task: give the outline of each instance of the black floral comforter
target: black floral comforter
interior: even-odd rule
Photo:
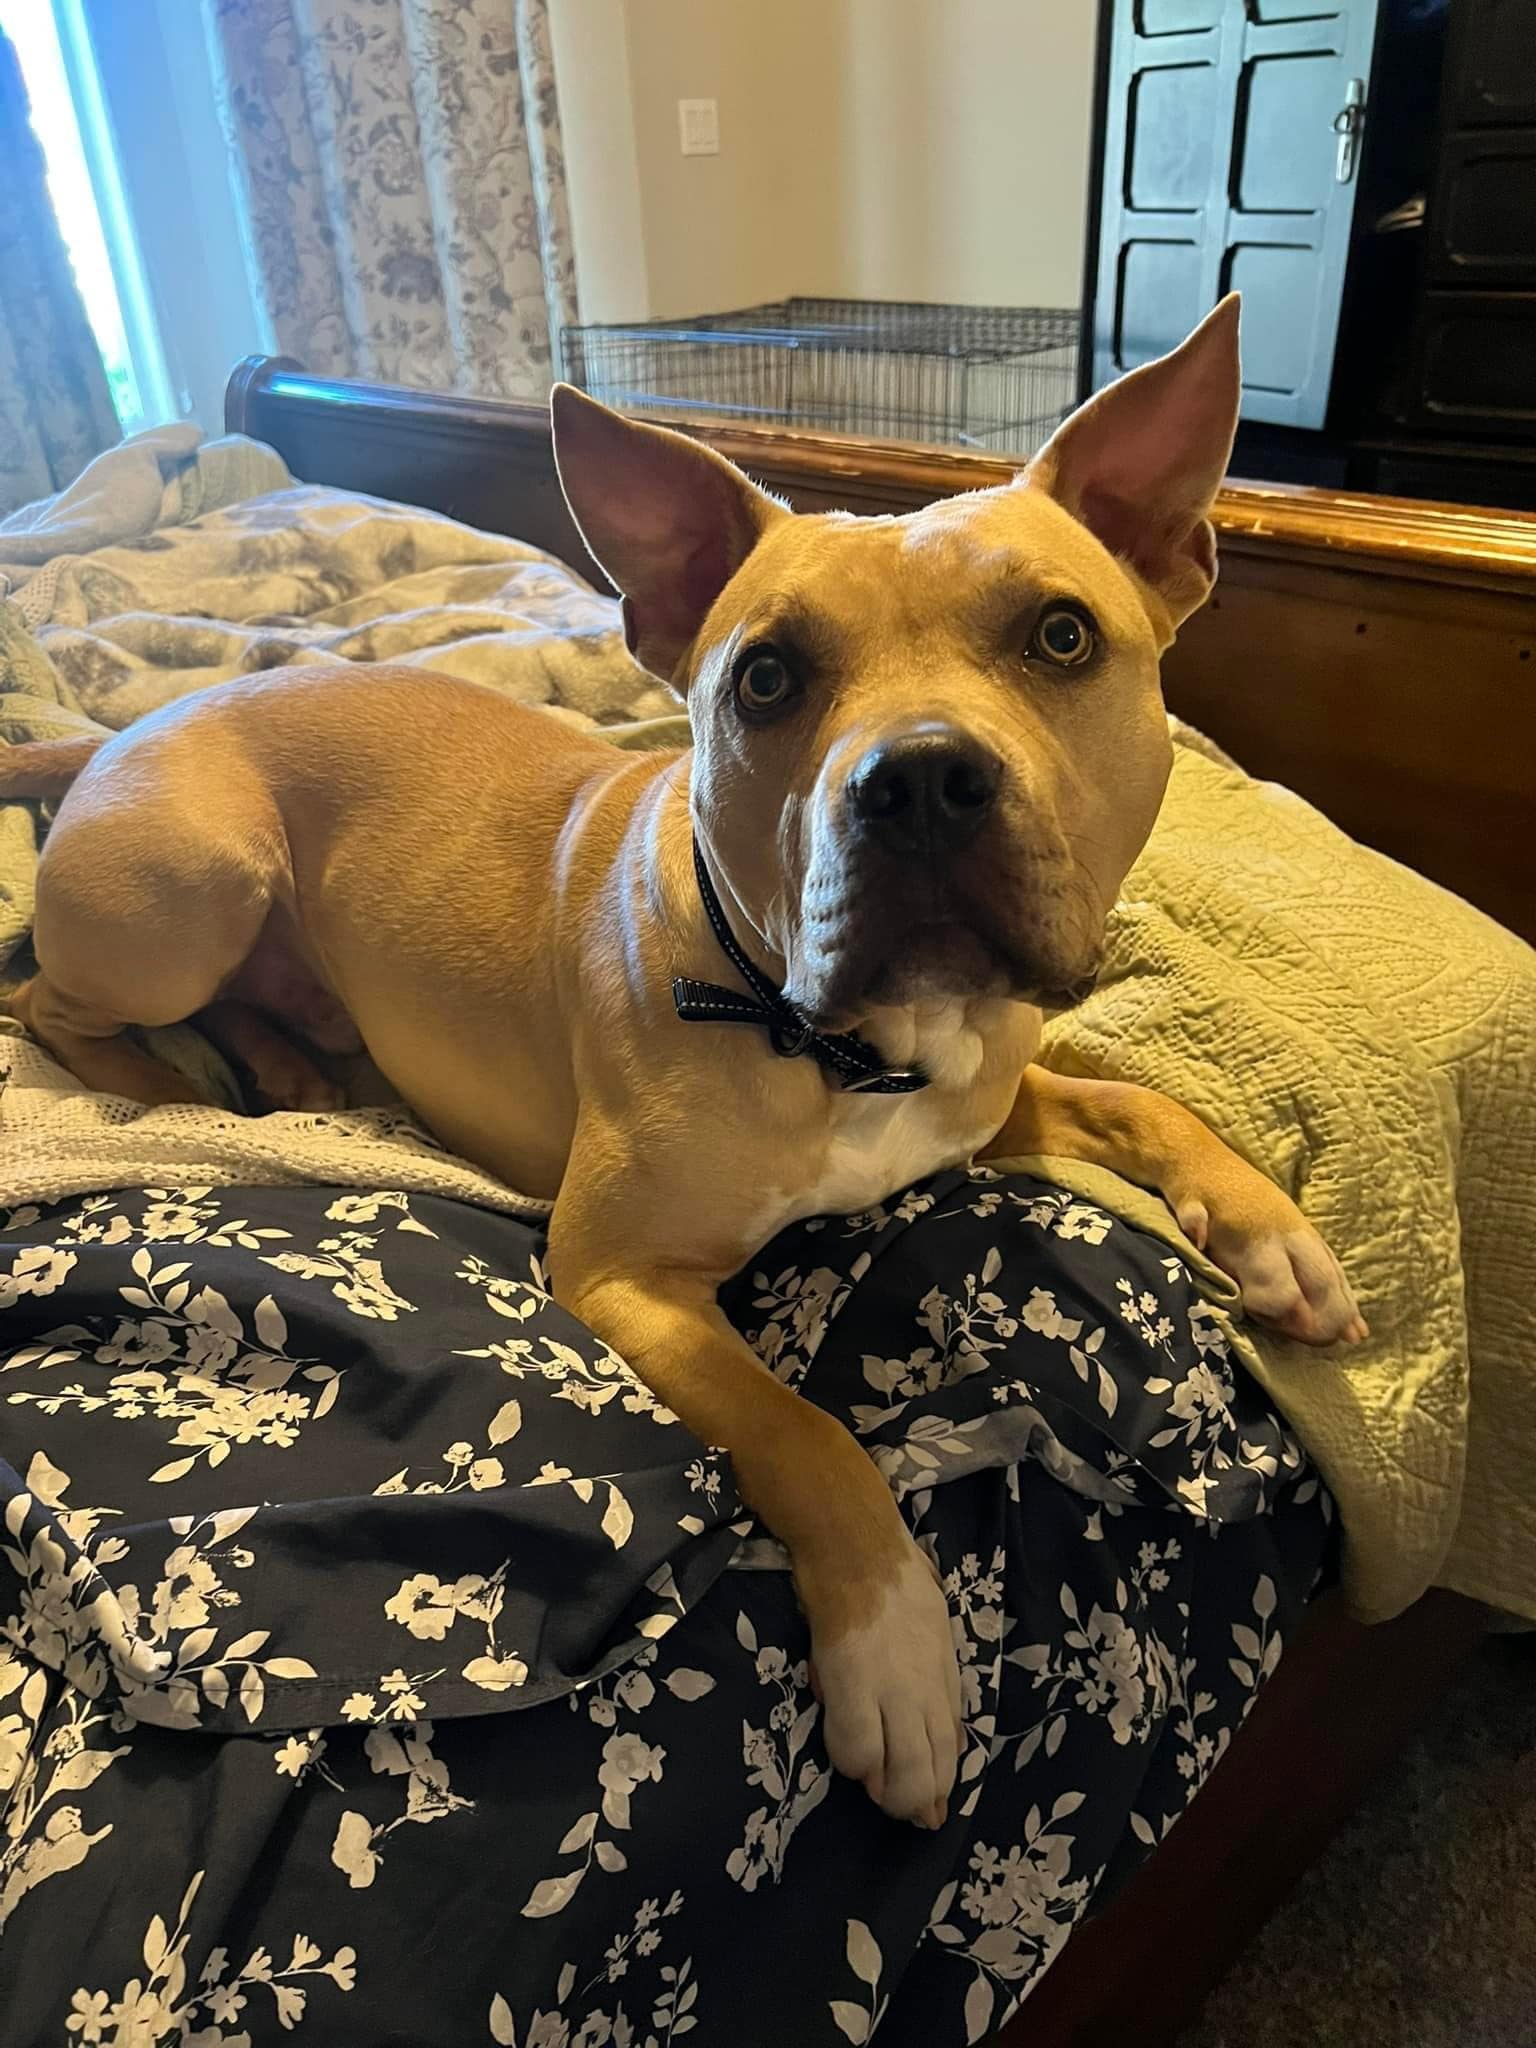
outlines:
[[[770,1367],[859,1433],[942,1571],[964,1675],[968,1746],[949,1824],[931,1835],[891,1822],[828,1768],[783,1554],[744,1517],[725,1457],[695,1442],[611,1353],[549,1301],[527,1226],[433,1198],[314,1189],[139,1190],[0,1217],[0,1794],[0,2038],[8,2047],[241,2048],[295,2036],[321,2047],[631,2048],[979,2042],[1005,2020],[1069,1935],[1175,1821],[1232,1738],[1324,1565],[1331,1505],[1294,1441],[1230,1358],[1219,1324],[1163,1245],[1036,1180],[946,1174],[871,1216],[795,1227],[728,1289],[727,1307]]]

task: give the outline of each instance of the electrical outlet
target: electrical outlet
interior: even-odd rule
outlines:
[[[686,156],[719,154],[719,134],[718,104],[715,99],[681,99],[677,102],[678,110],[681,153]]]

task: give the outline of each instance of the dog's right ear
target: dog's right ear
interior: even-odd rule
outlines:
[[[1241,402],[1238,296],[1229,293],[1180,346],[1102,389],[1067,419],[1025,472],[1030,486],[1046,491],[1072,513],[1115,555],[1129,563],[1167,610],[1168,634],[1208,597],[1216,575],[1216,540],[1209,516],[1233,447]]]
[[[687,436],[625,417],[569,385],[557,384],[550,397],[556,463],[566,502],[592,555],[622,594],[627,645],[641,666],[671,683],[710,609],[769,524],[790,514],[729,462]]]

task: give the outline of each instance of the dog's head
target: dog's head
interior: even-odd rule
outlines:
[[[823,1028],[846,1028],[878,1004],[999,993],[1058,1007],[1096,971],[1108,910],[1155,821],[1171,763],[1158,664],[1180,621],[1205,600],[1216,574],[1210,507],[1229,457],[1239,403],[1237,300],[1227,298],[1177,351],[1128,375],[1080,408],[1014,484],[941,501],[899,518],[792,514],[722,458],[682,435],[626,419],[566,386],[553,395],[556,452],[566,497],[590,549],[621,591],[629,646],[639,662],[685,696],[694,733],[693,804],[698,831],[744,913],[785,960],[787,994]]]

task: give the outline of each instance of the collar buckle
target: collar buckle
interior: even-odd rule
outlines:
[[[792,1021],[788,1016],[781,1016],[771,1023],[768,1031],[769,1039],[775,1053],[784,1058],[796,1058],[810,1051],[815,1034],[811,1025],[803,1020]]]
[[[841,1079],[840,1085],[842,1092],[869,1092],[902,1093],[915,1091],[927,1085],[928,1077],[920,1067],[884,1068],[859,1077]]]

